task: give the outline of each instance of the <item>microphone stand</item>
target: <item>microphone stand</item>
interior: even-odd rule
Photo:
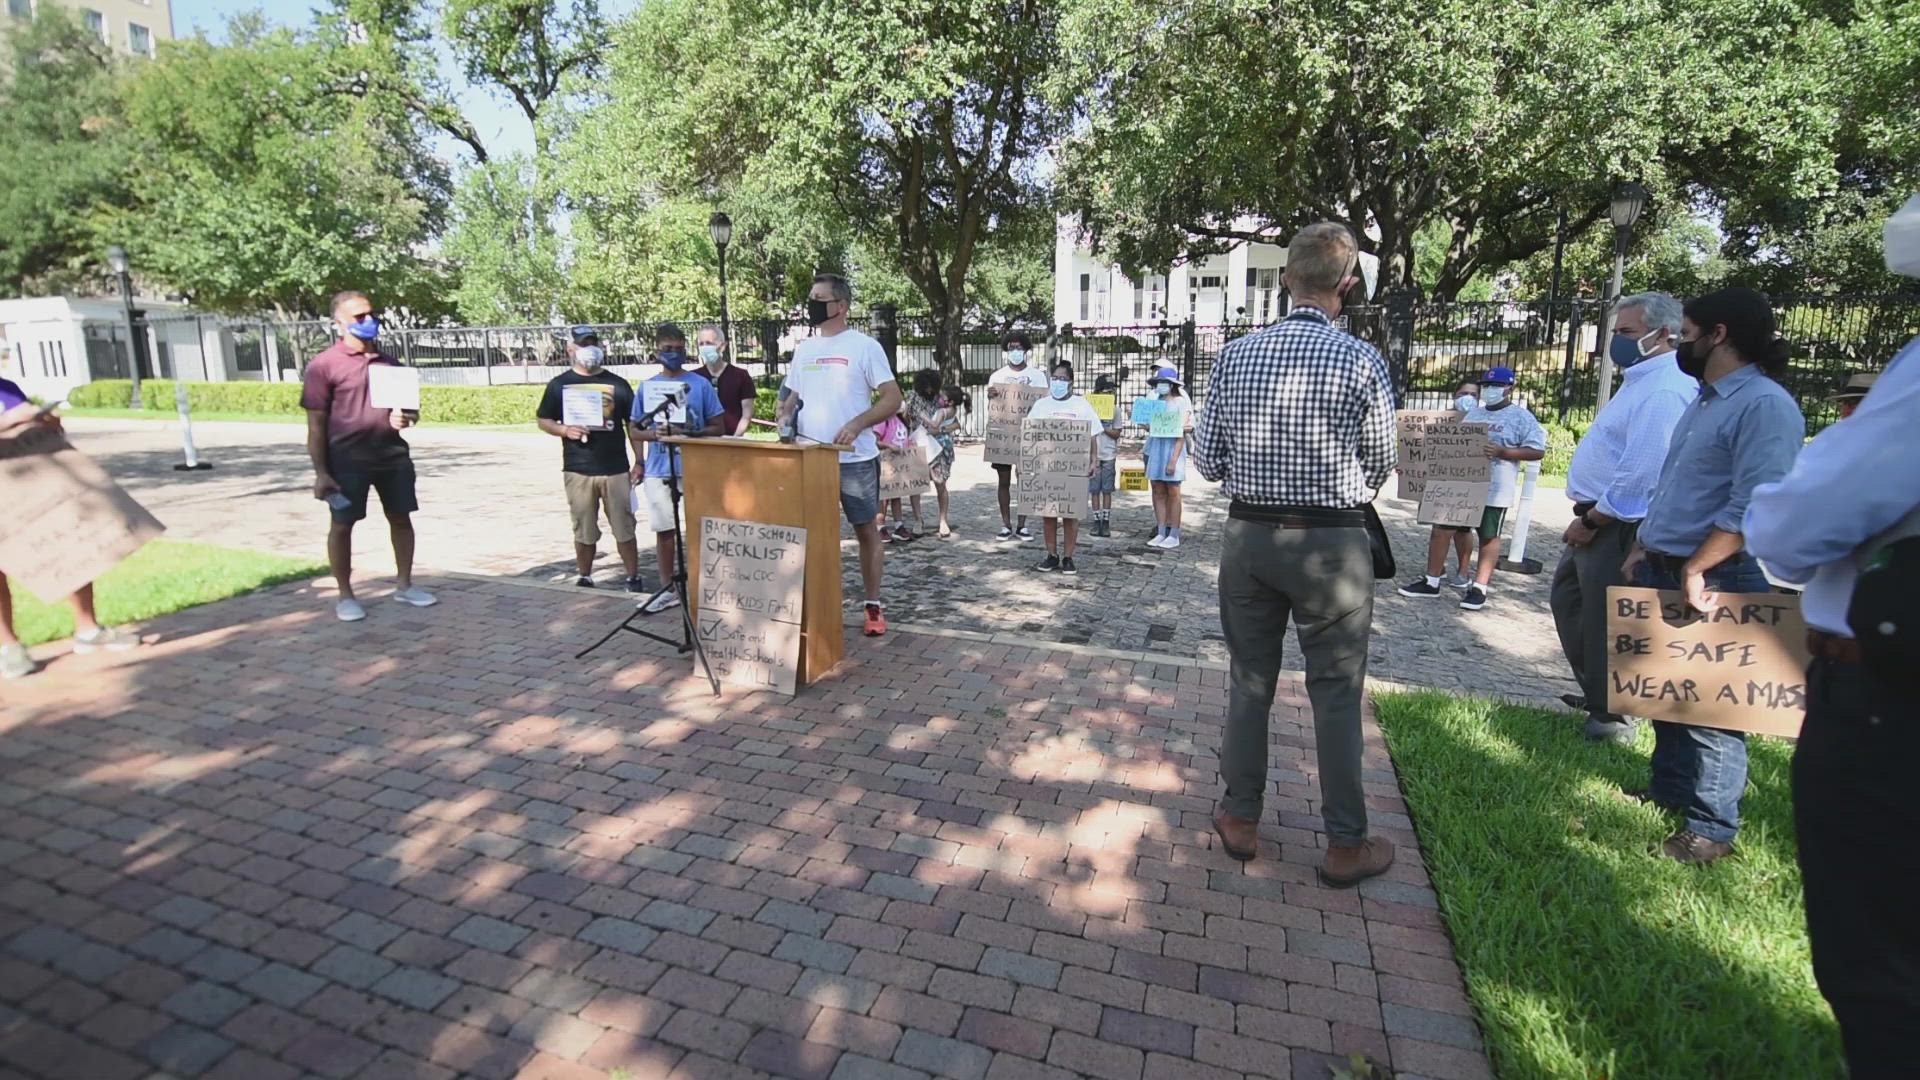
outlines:
[[[640,603],[632,613],[592,645],[576,654],[575,659],[582,659],[623,631],[674,647],[678,653],[693,652],[715,695],[720,696],[721,689],[697,633],[687,592],[688,570],[681,516],[680,457],[677,443],[666,443],[669,468],[667,478],[672,508],[672,528],[675,559],[672,577],[655,593]],[[631,625],[637,620],[652,615],[646,608],[662,597],[670,594],[677,596],[681,613],[682,635],[677,639]],[[645,426],[681,402],[670,396],[634,423]],[[672,422],[664,422],[665,435],[672,435]]]

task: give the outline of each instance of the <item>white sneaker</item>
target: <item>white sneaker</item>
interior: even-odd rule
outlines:
[[[1181,546],[1181,539],[1177,536],[1169,536],[1164,539],[1160,546],[1164,549],[1168,550],[1177,548]]]
[[[102,650],[113,651],[128,651],[139,644],[137,636],[115,628],[105,627],[97,627],[92,631],[75,634],[73,638],[73,651],[77,654],[87,654]]]
[[[344,622],[357,622],[366,619],[366,612],[364,608],[355,598],[345,598],[336,603],[335,613],[338,620]]]
[[[673,592],[666,592],[655,597],[647,602],[642,609],[645,614],[657,614],[680,606],[681,602],[677,594]]]
[[[33,673],[36,666],[25,646],[20,644],[0,645],[0,678],[11,679],[21,678]]]
[[[399,590],[392,594],[393,600],[417,607],[423,607],[434,606],[437,602],[437,598],[416,586],[411,586],[403,590]]]
[[[1158,534],[1147,542],[1147,546],[1157,548],[1163,547],[1168,537]]]

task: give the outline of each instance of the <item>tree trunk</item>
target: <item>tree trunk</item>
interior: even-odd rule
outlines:
[[[936,366],[940,372],[943,384],[960,385],[962,375],[962,342],[964,305],[950,301],[943,304],[938,304],[931,309],[930,316],[934,331],[934,350]]]

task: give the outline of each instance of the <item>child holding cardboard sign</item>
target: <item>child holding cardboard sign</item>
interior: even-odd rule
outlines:
[[[1117,408],[1116,389],[1112,377],[1103,375],[1096,378],[1095,395],[1106,395],[1105,400],[1111,404],[1105,416],[1099,414],[1102,428],[1095,438],[1096,459],[1088,490],[1093,521],[1092,530],[1094,536],[1111,537],[1110,520],[1113,495],[1116,485],[1118,442],[1121,428]]]
[[[1159,408],[1150,414],[1145,456],[1156,520],[1156,534],[1147,546],[1165,549],[1178,548],[1181,542],[1182,493],[1187,453],[1187,434],[1193,426],[1191,403],[1183,394],[1178,370],[1170,366],[1161,366],[1147,382],[1158,400]]]
[[[1049,383],[1049,396],[1035,403],[1029,412],[1022,443],[1032,442],[1031,452],[1023,445],[1022,508],[1027,506],[1031,492],[1042,516],[1047,558],[1035,568],[1041,572],[1078,573],[1074,561],[1080,510],[1085,504],[1078,494],[1078,480],[1053,491],[1055,477],[1065,474],[1082,479],[1099,464],[1093,440],[1104,426],[1086,398],[1072,394],[1073,365],[1062,360],[1054,365]],[[1067,430],[1059,432],[1035,428],[1035,422],[1066,422],[1053,425]],[[1084,425],[1084,437],[1074,438],[1074,423]],[[1064,531],[1063,546],[1058,535]]]

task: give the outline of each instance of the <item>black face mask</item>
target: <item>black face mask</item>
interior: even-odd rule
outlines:
[[[830,302],[810,298],[807,302],[807,318],[810,326],[818,326],[829,320],[828,309]]]
[[[1676,364],[1681,372],[1697,380],[1703,379],[1708,357],[1711,351],[1711,344],[1702,349],[1702,339],[1682,340],[1676,345],[1675,354]]]

